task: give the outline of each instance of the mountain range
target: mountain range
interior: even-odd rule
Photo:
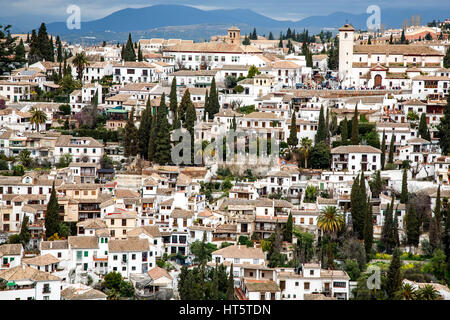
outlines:
[[[125,41],[129,32],[133,33],[133,38],[154,37],[193,39],[197,41],[207,39],[212,35],[225,34],[228,27],[234,25],[240,27],[242,33],[249,33],[256,27],[258,34],[267,34],[271,31],[276,38],[280,31],[285,32],[288,27],[300,31],[306,28],[312,32],[318,32],[322,29],[335,30],[346,23],[351,23],[357,29],[367,29],[366,22],[370,15],[366,13],[356,14],[338,12],[325,16],[311,16],[298,21],[284,20],[276,20],[247,9],[211,10],[203,10],[188,6],[178,5],[155,5],[137,9],[129,8],[117,11],[103,18],[97,20],[82,22],[80,30],[68,30],[65,22],[55,22],[47,24],[48,31],[52,34],[58,34],[66,41],[80,42],[81,37],[89,37],[97,41]],[[386,28],[393,27],[400,28],[404,21],[414,15],[421,15],[423,24],[438,18],[442,20],[447,17],[446,10],[426,9],[383,9],[381,19],[382,23]]]

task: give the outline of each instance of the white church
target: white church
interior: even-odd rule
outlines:
[[[407,45],[355,45],[355,29],[351,24],[347,24],[339,29],[339,79],[343,88],[391,89],[397,89],[412,90],[412,80],[424,74],[434,73],[443,67],[443,60],[444,54],[436,50],[424,45],[413,44]]]

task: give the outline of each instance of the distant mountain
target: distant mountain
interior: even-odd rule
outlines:
[[[60,34],[65,41],[80,42],[81,37],[89,36],[97,41],[125,41],[130,31],[134,38],[157,37],[192,39],[197,41],[208,39],[211,35],[224,34],[229,26],[235,25],[241,28],[241,32],[247,34],[256,27],[258,34],[267,34],[271,32],[276,36],[281,31],[285,31],[289,27],[298,31],[308,28],[310,32],[316,33],[325,28],[336,30],[345,23],[351,23],[358,29],[367,30],[366,23],[367,19],[370,15],[366,13],[354,14],[338,12],[325,16],[313,16],[297,21],[285,21],[275,20],[247,9],[213,10],[207,11],[187,6],[177,5],[156,5],[137,9],[128,8],[113,13],[101,19],[81,23],[81,30],[68,30],[65,22],[48,23],[47,28],[51,34]],[[382,9],[381,23],[387,28],[392,27],[401,27],[404,21],[414,15],[421,15],[423,24],[429,21],[447,18],[447,10],[425,9],[417,8],[413,9]]]

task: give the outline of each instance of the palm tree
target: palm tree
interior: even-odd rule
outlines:
[[[82,81],[82,74],[84,69],[89,63],[84,52],[80,53],[77,53],[74,58],[73,63],[76,66],[78,77],[79,80]]]
[[[404,283],[398,293],[398,298],[401,300],[416,300],[417,296],[417,292],[415,288],[410,284],[408,283]]]
[[[31,152],[28,150],[23,150],[19,153],[18,158],[19,162],[25,167],[29,167],[29,164],[30,166],[32,160],[31,159]]]
[[[318,217],[317,224],[318,228],[322,230],[325,233],[335,234],[337,232],[341,229],[345,222],[344,216],[340,213],[338,208],[334,206],[328,206],[323,209]]]
[[[31,115],[30,122],[32,125],[36,125],[36,130],[39,131],[39,126],[47,121],[47,116],[45,112],[41,110],[37,110],[36,108],[32,107],[30,111]]]
[[[305,168],[307,168],[307,161],[312,144],[312,140],[306,137],[303,137],[301,141],[301,146],[300,151],[305,161]]]
[[[428,284],[426,285],[417,291],[417,296],[419,300],[441,300],[442,298],[440,294],[432,285]]]

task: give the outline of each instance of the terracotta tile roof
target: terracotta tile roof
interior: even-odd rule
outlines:
[[[194,216],[194,212],[192,211],[185,210],[180,208],[175,208],[170,215],[170,217],[174,219],[181,218],[186,219],[191,218]]]
[[[167,52],[212,52],[222,53],[220,52],[229,53],[262,53],[263,51],[255,47],[251,46],[246,46],[233,44],[210,42],[204,42],[202,43],[189,43],[179,44],[165,48],[164,51]]]
[[[108,243],[109,251],[112,252],[138,252],[149,251],[149,243],[147,239],[136,239],[132,238],[132,239],[110,240]]]
[[[211,253],[214,255],[220,255],[224,258],[232,258],[255,259],[264,259],[265,255],[261,248],[247,247],[244,245],[234,245],[224,248],[220,249],[213,252]]]
[[[98,249],[98,241],[97,237],[89,236],[69,236],[68,239],[69,244],[72,249]]]
[[[145,234],[152,237],[153,238],[161,237],[162,235],[158,227],[156,226],[142,226],[128,231],[127,233],[127,237],[137,237],[141,234]]]
[[[350,145],[348,146],[340,146],[332,149],[331,152],[333,154],[339,154],[358,153],[380,153],[382,152],[378,149],[368,145]]]
[[[0,245],[0,257],[8,255],[8,256],[13,255],[20,255],[22,250],[23,249],[22,244],[2,244],[4,245]]]
[[[43,250],[61,250],[68,249],[68,240],[57,240],[53,241],[42,241],[40,245],[40,249]]]
[[[9,281],[29,280],[38,281],[57,281],[62,279],[47,272],[41,271],[24,265],[20,265],[13,268],[8,269],[0,271],[0,278]]]
[[[249,292],[269,292],[273,293],[281,291],[276,282],[268,280],[260,280],[244,279],[244,284]]]
[[[370,53],[374,54],[376,53],[394,55],[423,55],[442,56],[444,54],[430,47],[424,46],[400,45],[354,45],[354,54],[365,53]]]
[[[58,263],[62,260],[60,260],[52,255],[53,254],[46,254],[44,255],[40,255],[32,258],[24,259],[23,258],[22,262],[28,265],[31,265],[44,266]]]
[[[85,286],[81,287],[81,284],[76,284],[76,285],[69,287],[68,287],[61,291],[61,296],[62,300],[106,300],[107,296],[106,294],[98,290]]]
[[[78,227],[82,227],[85,229],[102,229],[107,227],[105,221],[104,221],[101,219],[87,219],[87,220],[79,222],[75,225]]]
[[[148,271],[148,275],[154,280],[156,280],[162,277],[166,277],[171,280],[173,280],[172,276],[164,269],[157,266]]]

